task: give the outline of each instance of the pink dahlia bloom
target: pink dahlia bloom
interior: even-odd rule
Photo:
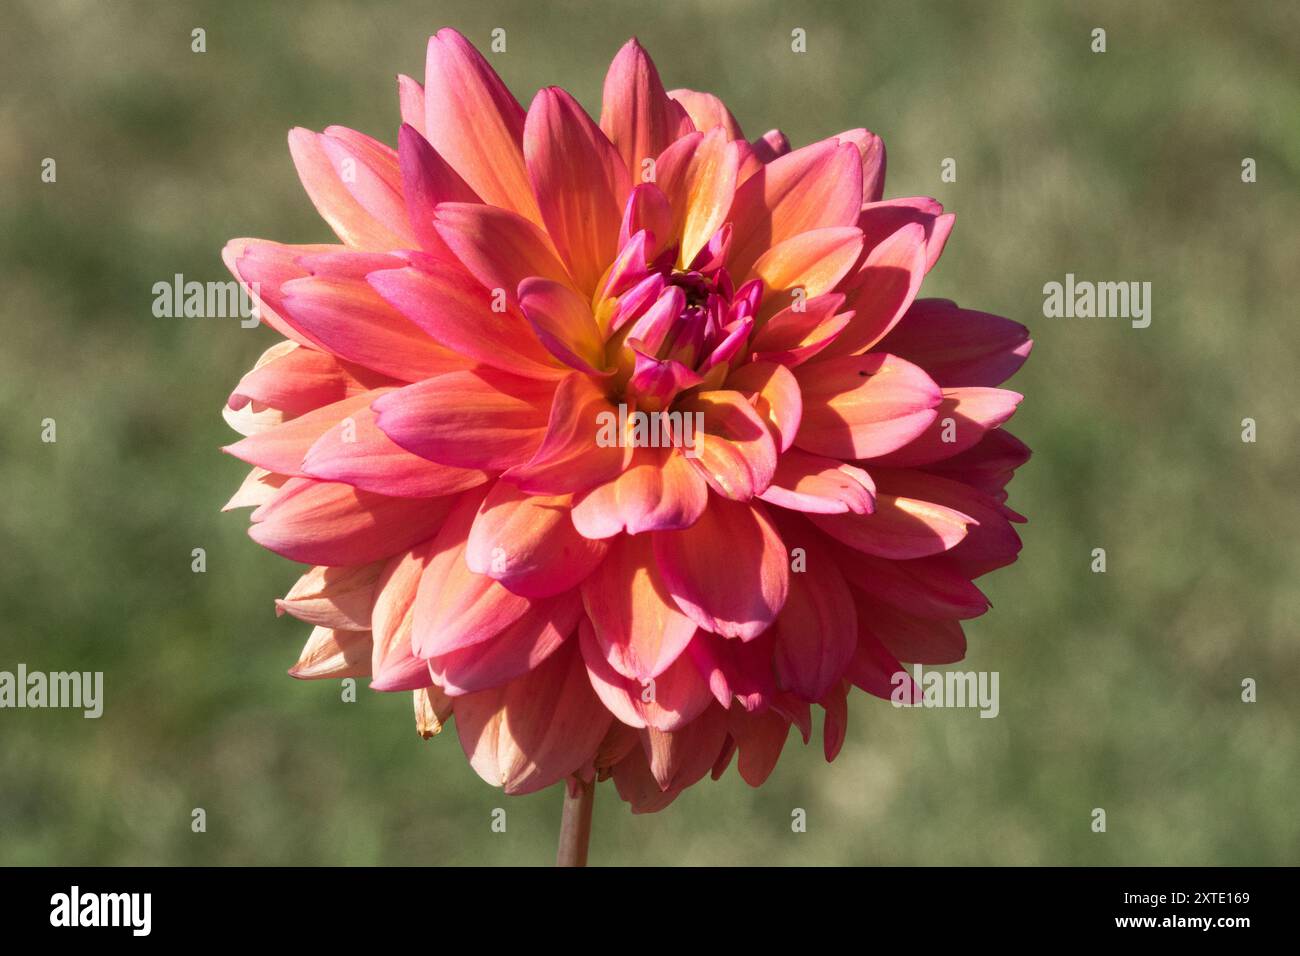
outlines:
[[[692,784],[731,765],[755,787],[772,772],[793,724],[807,742],[819,706],[829,760],[845,740],[848,690],[889,698],[902,662],[954,663],[966,650],[961,623],[989,606],[972,579],[1014,561],[1020,546],[1004,486],[1030,452],[1002,428],[1022,396],[999,388],[1030,352],[1026,329],[1006,319],[916,295],[954,220],[931,198],[882,199],[885,153],[879,137],[856,128],[793,151],[779,130],[748,141],[721,100],[704,92],[665,90],[651,59],[634,39],[617,54],[606,77],[599,123],[562,89],[541,89],[526,112],[463,36],[445,29],[429,41],[425,85],[401,76],[397,150],[351,129],[293,130],[288,143],[306,191],[341,243],[309,246],[235,239],[225,249],[226,264],[260,299],[263,321],[281,335],[229,397],[226,419],[246,437],[225,449],[254,468],[229,507],[253,506],[251,537],[308,569],[278,607],[316,627],[291,674],[305,679],[368,676],[376,690],[413,692],[420,731],[434,734],[450,716],[474,770],[509,793],[609,777],[635,811],[659,810]],[[639,429],[648,420],[667,423],[656,445]]]

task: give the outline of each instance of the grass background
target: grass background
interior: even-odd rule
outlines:
[[[506,28],[509,51],[491,59],[525,105],[539,85],[563,84],[595,112],[606,63],[631,33],[648,45],[669,85],[717,91],[753,137],[778,125],[798,144],[864,124],[889,145],[888,196],[932,194],[958,215],[955,233],[923,292],[1014,317],[1032,327],[1037,348],[1013,385],[1028,396],[1012,426],[1036,451],[1013,485],[1012,504],[1030,516],[1021,562],[984,580],[995,610],[969,625],[969,667],[1001,672],[1002,713],[906,712],[855,694],[848,745],[833,766],[793,739],[769,784],[754,792],[734,774],[696,787],[659,815],[632,817],[606,784],[597,795],[593,863],[1300,864],[1297,620],[1300,616],[1296,397],[1300,6],[1291,3],[1129,2],[616,3],[454,2],[171,3],[4,0],[0,65],[0,669],[104,670],[106,707],[98,722],[68,711],[0,711],[0,864],[540,864],[552,861],[559,792],[505,799],[469,769],[452,732],[425,744],[414,735],[408,696],[370,693],[343,704],[337,686],[286,677],[307,628],[271,609],[299,572],[246,539],[244,514],[217,514],[244,471],[216,449],[232,439],[218,412],[230,387],[274,337],[227,320],[153,318],[153,282],[226,278],[217,253],[230,236],[309,242],[331,238],[297,183],[284,140],[289,127],[340,123],[395,142],[395,72],[422,76],[425,36],[449,24],[486,49],[493,27]],[[1152,282],[1153,324],[1042,318],[1042,286],[1070,272],[1081,279]],[[490,832],[491,810],[508,808],[507,833]],[[792,28],[807,30],[808,53],[790,53]],[[1106,808],[1108,833],[1090,832],[1092,808]],[[1258,183],[1241,182],[1242,157],[1258,161]],[[190,52],[192,28],[207,29],[207,53]],[[40,182],[42,158],[57,159],[57,183]],[[1107,549],[1108,573],[1089,572],[1095,547]],[[207,549],[207,573],[190,572],[193,547]],[[808,811],[808,833],[790,832],[794,807]],[[1258,421],[1258,443],[1239,440],[1245,416]],[[957,159],[957,183],[939,181],[943,158]],[[207,833],[190,832],[193,807],[207,810]],[[1258,681],[1258,703],[1240,702],[1245,677]],[[39,441],[45,417],[57,420],[57,444]],[[1090,52],[1093,28],[1107,30],[1107,53]]]

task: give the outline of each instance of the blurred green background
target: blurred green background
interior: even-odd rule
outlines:
[[[426,35],[450,24],[486,50],[493,27],[506,29],[509,50],[490,59],[525,105],[539,85],[565,85],[594,113],[608,60],[631,33],[648,45],[668,83],[724,96],[751,137],[777,125],[798,145],[861,124],[883,135],[890,153],[886,196],[932,194],[958,215],[955,233],[924,291],[1026,322],[1038,345],[1013,386],[1028,396],[1012,427],[1036,452],[1012,485],[1012,504],[1030,516],[1021,562],[982,581],[995,609],[968,626],[970,668],[1001,672],[1001,716],[983,721],[972,711],[902,711],[855,693],[848,745],[833,766],[794,739],[767,786],[752,791],[734,774],[693,788],[662,814],[632,817],[607,783],[597,793],[594,864],[1300,864],[1299,513],[1296,502],[1300,123],[1300,5],[1193,3],[609,3],[463,2],[173,3],[4,0],[0,38],[0,490],[0,669],[104,670],[106,710],[98,722],[71,711],[0,711],[0,864],[541,864],[553,861],[560,792],[508,799],[476,778],[451,732],[426,744],[415,736],[408,693],[341,702],[338,685],[286,677],[309,628],[272,610],[299,571],[246,539],[246,512],[218,514],[246,470],[217,449],[233,438],[218,414],[228,390],[275,337],[228,320],[154,318],[153,282],[227,278],[217,253],[230,236],[332,241],[297,182],[284,139],[289,127],[342,123],[395,143],[397,71],[422,77]],[[1042,318],[1042,285],[1072,272],[1080,279],[1151,281],[1153,324]],[[508,808],[507,833],[490,832],[491,810]],[[1239,440],[1244,416],[1258,421],[1258,443]],[[790,52],[792,28],[807,30],[808,53]],[[192,28],[207,29],[207,53],[190,52]],[[57,159],[57,183],[40,182],[42,158]],[[1089,572],[1095,547],[1107,549],[1108,573]],[[808,833],[790,832],[794,807],[808,811]],[[1258,183],[1241,182],[1242,158],[1258,161]],[[1108,833],[1090,831],[1092,808],[1107,810]],[[1240,702],[1245,677],[1258,680],[1258,703]],[[207,573],[191,573],[193,547],[207,549]],[[207,810],[207,833],[190,832],[193,807]],[[1107,30],[1107,53],[1090,51],[1092,28]],[[57,420],[57,444],[39,441],[45,417]],[[938,178],[946,157],[957,159],[957,183]]]

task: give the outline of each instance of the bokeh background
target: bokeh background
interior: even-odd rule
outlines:
[[[331,238],[298,185],[284,139],[288,128],[342,123],[394,143],[397,71],[422,77],[425,36],[449,24],[486,49],[493,27],[506,28],[508,51],[490,59],[525,104],[540,85],[563,84],[596,112],[606,63],[631,33],[648,45],[668,83],[722,94],[752,137],[779,125],[797,145],[861,124],[884,136],[890,153],[886,196],[932,194],[958,215],[956,231],[924,290],[1029,324],[1038,345],[1013,386],[1028,396],[1012,426],[1036,451],[1013,485],[1012,504],[1029,516],[1022,561],[983,580],[995,610],[969,625],[969,667],[1001,673],[1001,716],[983,721],[972,711],[902,711],[855,693],[849,741],[835,765],[793,737],[771,782],[755,792],[734,774],[693,788],[662,814],[632,817],[607,783],[598,792],[592,862],[643,864],[1289,864],[1300,863],[1299,512],[1296,501],[1300,124],[1300,7],[1292,3],[1057,3],[521,2],[281,3],[5,0],[0,17],[0,669],[104,670],[106,707],[98,722],[71,711],[0,711],[0,864],[545,864],[553,860],[560,792],[507,799],[474,776],[451,732],[425,744],[414,733],[409,695],[360,694],[343,704],[337,684],[288,679],[307,626],[271,612],[299,571],[246,539],[246,513],[218,514],[245,469],[217,449],[232,438],[218,413],[229,388],[275,336],[228,320],[154,318],[152,284],[172,278],[225,280],[218,250],[233,235],[312,243]],[[1154,321],[1044,319],[1042,285],[1069,272],[1081,279],[1152,282]],[[792,28],[807,30],[808,53],[790,52]],[[42,158],[57,159],[57,183],[40,182]],[[807,810],[808,832],[791,833],[791,809]],[[1108,573],[1089,571],[1095,547],[1107,549]],[[1258,421],[1258,442],[1240,441],[1242,418]],[[207,29],[207,53],[190,52],[193,28]],[[192,548],[207,549],[207,573],[191,572]],[[39,441],[45,417],[57,420],[57,444]],[[1094,807],[1107,810],[1108,833],[1090,831]],[[945,157],[957,159],[957,183],[939,181]],[[1257,160],[1258,182],[1242,183],[1242,158]],[[190,832],[194,807],[207,810],[207,833]],[[489,829],[497,806],[508,808],[507,833]],[[1090,51],[1093,28],[1107,30],[1107,53]],[[1246,677],[1258,681],[1258,703],[1240,701]]]

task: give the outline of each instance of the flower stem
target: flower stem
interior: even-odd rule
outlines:
[[[566,783],[556,863],[557,867],[586,867],[587,861],[595,791],[595,781],[586,782],[576,778],[571,778]]]

